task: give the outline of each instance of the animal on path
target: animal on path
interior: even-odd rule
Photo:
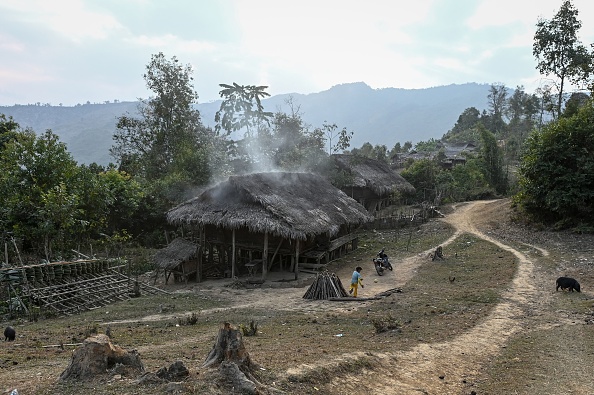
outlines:
[[[580,292],[581,292],[580,285],[578,281],[573,278],[567,277],[559,277],[556,281],[556,291],[558,291],[560,287],[563,290],[567,290],[571,292],[575,291]]]
[[[10,326],[7,326],[4,331],[5,341],[14,341],[16,336],[16,332],[14,328]]]

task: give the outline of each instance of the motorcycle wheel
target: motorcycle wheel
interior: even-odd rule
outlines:
[[[375,268],[379,276],[382,276],[383,274],[383,269],[380,264],[375,264]]]
[[[388,268],[391,272],[393,269],[393,268],[391,264],[389,262],[388,264]]]

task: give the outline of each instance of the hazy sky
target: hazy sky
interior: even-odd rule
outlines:
[[[131,101],[150,96],[142,76],[152,55],[162,51],[169,60],[175,55],[182,63],[194,66],[195,89],[201,103],[219,99],[219,84],[236,82],[243,85],[267,85],[269,94],[320,92],[340,83],[365,82],[373,88],[421,88],[467,82],[502,83],[511,88],[522,84],[530,92],[542,83],[531,51],[537,18],[551,19],[560,8],[563,0],[417,0],[413,1],[383,0],[356,1],[344,0],[0,0],[0,105],[43,103],[73,105],[86,102]],[[594,41],[594,0],[573,0],[581,21],[580,40],[587,46]]]

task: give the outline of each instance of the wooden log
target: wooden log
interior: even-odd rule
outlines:
[[[330,301],[352,302],[359,302],[364,301],[379,300],[383,298],[379,297],[369,297],[365,298],[361,297],[334,297],[326,299]]]

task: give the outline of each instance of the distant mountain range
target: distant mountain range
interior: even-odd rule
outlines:
[[[423,89],[401,89],[395,88],[373,89],[363,82],[337,85],[325,91],[309,94],[290,93],[273,96],[263,100],[264,110],[275,112],[279,110],[290,113],[287,101],[291,97],[294,107],[298,107],[304,121],[313,128],[322,126],[325,121],[354,132],[351,142],[351,148],[357,148],[366,142],[385,145],[390,149],[398,142],[410,141],[414,144],[432,138],[439,139],[454,126],[460,114],[469,107],[475,107],[481,111],[486,108],[490,85],[472,83],[434,87]],[[23,128],[29,127],[39,134],[50,128],[67,146],[69,151],[77,162],[86,164],[95,163],[105,165],[114,160],[109,154],[117,118],[127,113],[136,115],[138,102],[118,102],[120,103],[87,104],[70,107],[63,106],[33,105],[0,106],[0,113],[10,116]],[[220,100],[196,105],[205,125],[214,127],[214,117],[221,104]]]

